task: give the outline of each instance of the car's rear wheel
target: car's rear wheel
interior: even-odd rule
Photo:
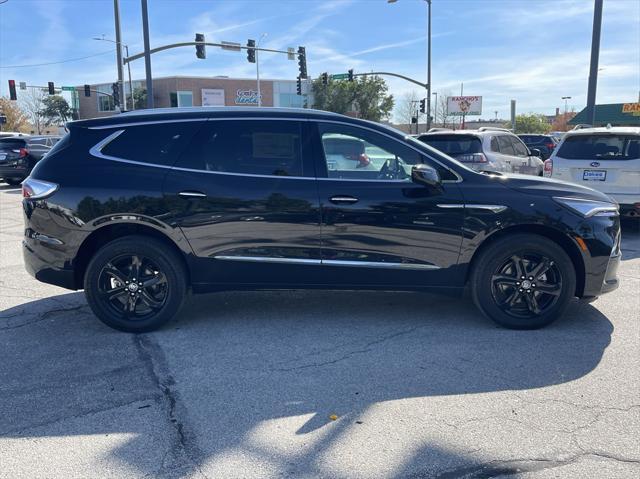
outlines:
[[[503,326],[514,329],[534,329],[546,326],[561,316],[571,299],[575,295],[576,281],[575,271],[571,260],[564,250],[556,243],[539,235],[518,234],[499,239],[487,247],[475,261],[471,277],[471,291],[474,302],[486,316]]]
[[[102,247],[91,260],[86,271],[84,285],[87,300],[95,315],[108,326],[122,331],[138,333],[151,331],[159,328],[171,319],[180,309],[187,292],[186,273],[182,260],[171,248],[156,239],[139,236],[128,236],[113,241]]]

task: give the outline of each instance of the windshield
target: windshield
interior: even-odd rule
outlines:
[[[576,159],[589,160],[596,159],[600,160],[613,159],[617,160],[640,159],[640,136],[634,135],[602,134],[595,135],[574,135],[567,137],[556,156],[567,159]]]

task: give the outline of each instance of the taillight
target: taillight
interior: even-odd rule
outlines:
[[[17,153],[19,154],[19,158],[23,158],[27,156],[28,156],[29,152],[28,149],[24,148],[21,148],[17,149],[13,149],[12,152]]]
[[[543,174],[545,177],[550,177],[552,176],[553,166],[553,161],[550,159],[548,159],[544,161],[544,165]]]
[[[548,143],[544,145],[550,150],[553,150],[555,148],[555,144],[553,143]]]
[[[42,199],[54,193],[58,188],[57,184],[45,181],[28,178],[22,182],[22,197],[28,199]]]
[[[460,155],[456,157],[459,161],[466,163],[487,163],[488,161],[485,155],[481,153],[475,153],[471,154],[468,154]]]

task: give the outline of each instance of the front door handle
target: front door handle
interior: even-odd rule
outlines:
[[[350,196],[343,196],[338,195],[330,197],[329,201],[334,204],[353,204],[359,202],[358,198],[357,198]]]
[[[179,196],[187,198],[203,198],[207,196],[205,193],[198,191],[190,190],[186,190],[188,191],[182,191],[178,193]]]

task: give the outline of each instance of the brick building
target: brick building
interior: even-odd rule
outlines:
[[[193,77],[173,76],[153,79],[154,106],[158,108],[169,107],[204,106],[257,106],[257,79],[240,79],[224,77]],[[313,101],[307,94],[307,83],[303,82],[303,97],[296,94],[296,80],[281,80],[261,79],[260,86],[263,106],[290,107],[304,107],[305,103],[310,105]],[[76,86],[76,94],[72,105],[78,108],[79,118],[89,118],[115,115],[114,103],[110,96],[92,92],[90,97],[84,96],[84,86]],[[111,83],[91,85],[92,90],[111,94],[112,90]],[[145,80],[134,80],[132,84],[134,92],[138,89],[145,89]],[[129,103],[130,89],[127,81],[125,81],[125,95]]]

